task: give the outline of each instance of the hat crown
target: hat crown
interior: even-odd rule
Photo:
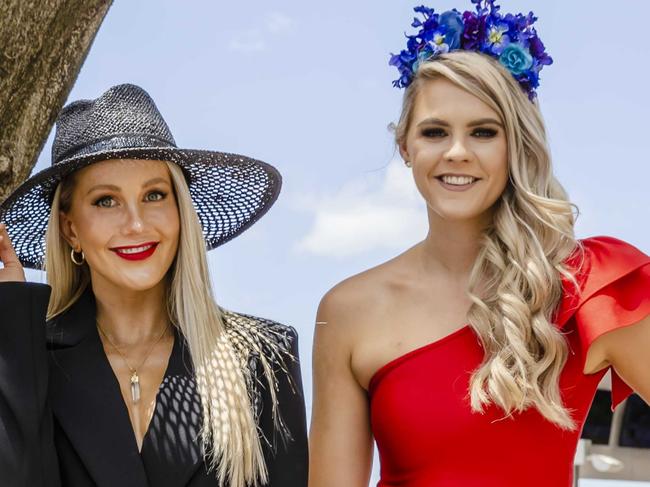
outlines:
[[[56,123],[56,129],[52,149],[52,163],[55,164],[67,158],[75,156],[100,143],[110,145],[111,139],[120,139],[120,147],[136,147],[149,145],[154,140],[159,145],[176,147],[175,142],[170,130],[149,94],[141,88],[132,84],[123,84],[112,87],[95,100],[79,100],[71,103],[62,109]]]

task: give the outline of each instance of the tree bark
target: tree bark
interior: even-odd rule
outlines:
[[[4,201],[9,194],[28,177],[34,165],[58,114],[67,98],[95,36],[113,0],[0,0],[0,202]]]

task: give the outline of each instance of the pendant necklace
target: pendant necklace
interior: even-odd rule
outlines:
[[[168,323],[161,334],[152,345],[143,359],[137,368],[131,367],[125,355],[114,343],[101,327],[98,320],[96,320],[97,327],[101,333],[108,341],[112,347],[116,350],[131,373],[130,383],[131,389],[132,403],[137,404],[140,398],[140,379],[137,371],[142,367],[155,347],[160,341],[169,327]]]

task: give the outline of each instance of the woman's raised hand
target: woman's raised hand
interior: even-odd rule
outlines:
[[[3,223],[0,223],[0,262],[4,267],[0,269],[0,282],[17,281],[25,281],[25,276],[23,268],[19,260],[11,243],[6,227]]]

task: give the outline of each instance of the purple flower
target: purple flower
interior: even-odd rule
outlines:
[[[486,17],[480,17],[472,12],[467,11],[463,13],[463,21],[465,28],[462,36],[461,43],[462,48],[466,50],[475,50],[481,45],[481,40],[485,37],[486,25]]]
[[[539,78],[538,74],[533,70],[531,70],[526,73],[517,77],[516,78],[523,90],[528,93],[529,98],[531,101],[535,99],[536,95],[535,91],[539,84]]]
[[[531,68],[533,64],[533,58],[526,48],[517,43],[512,43],[505,47],[499,57],[499,61],[514,75],[517,76],[522,74]]]
[[[545,51],[545,47],[541,40],[537,36],[535,32],[534,36],[529,39],[529,48],[532,55],[537,61],[541,65],[548,65],[552,64],[553,60]]]

